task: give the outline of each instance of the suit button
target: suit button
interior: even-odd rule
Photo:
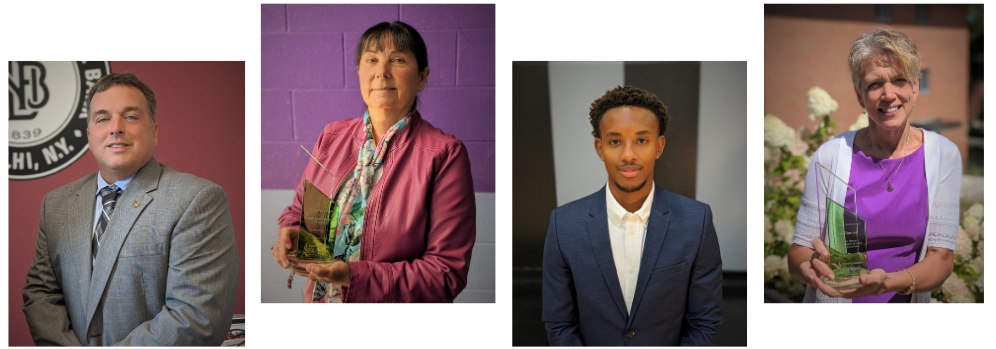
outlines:
[[[631,339],[634,338],[635,334],[635,332],[633,331],[628,331],[626,334],[627,338]]]

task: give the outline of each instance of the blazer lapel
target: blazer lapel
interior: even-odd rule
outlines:
[[[600,269],[607,286],[610,294],[622,317],[626,318],[628,317],[612,253],[610,240],[609,236],[607,212],[605,200],[605,190],[608,189],[604,187],[596,195],[592,196],[591,208],[589,213],[590,217],[587,223],[587,229],[594,253],[596,262]]]
[[[630,324],[641,304],[642,298],[651,274],[655,267],[663,245],[670,222],[668,214],[669,208],[664,189],[656,187],[644,243],[639,272],[629,319],[627,323],[627,328],[629,328]]]
[[[93,221],[95,210],[97,190],[96,175],[77,191],[74,206],[82,209],[73,212],[68,219],[70,226],[81,233],[72,235],[72,251],[69,255],[72,262],[65,266],[73,269],[71,275],[79,277],[66,280],[77,286],[75,290],[88,290],[91,278],[91,258],[93,227]],[[85,293],[76,293],[82,295]],[[77,304],[86,304],[82,302]]]
[[[118,254],[132,227],[137,219],[154,198],[149,193],[157,189],[162,169],[159,163],[153,157],[147,165],[140,169],[116,203],[110,220],[104,234],[99,252],[93,267],[93,272],[87,294],[87,329],[105,291],[109,277],[116,264]],[[133,205],[137,202],[138,206]]]

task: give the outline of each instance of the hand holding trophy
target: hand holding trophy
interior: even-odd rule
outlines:
[[[336,229],[338,225],[339,208],[333,201],[310,182],[305,179],[302,200],[302,208],[299,228],[289,227],[281,228],[277,243],[272,249],[271,253],[275,261],[283,268],[290,269],[299,275],[308,276],[308,266],[313,264],[323,268],[332,265],[335,260],[333,255]],[[307,149],[301,146],[307,154],[331,176],[332,175]],[[288,279],[288,288],[292,280]]]
[[[825,220],[821,222],[821,232],[820,239],[813,241],[814,254],[811,262],[818,270],[824,284],[835,290],[845,290],[858,288],[862,286],[859,277],[868,273],[867,240],[865,219],[854,212],[847,209],[835,200],[843,201],[846,196],[846,190],[851,190],[856,199],[857,193],[847,183],[821,164],[817,163],[820,169],[821,194],[825,198],[826,210]],[[825,247],[823,241],[827,242]]]
[[[286,267],[304,275],[308,274],[307,265],[316,264],[321,267],[328,267],[334,260],[332,252],[335,239],[335,232],[338,221],[339,208],[326,196],[306,179],[303,197],[301,224],[297,232],[296,250],[288,251],[287,257],[288,263]]]

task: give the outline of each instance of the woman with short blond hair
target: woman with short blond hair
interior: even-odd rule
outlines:
[[[868,115],[869,127],[842,134],[821,145],[814,155],[807,174],[806,184],[797,218],[794,242],[788,256],[791,275],[808,285],[804,302],[930,302],[930,291],[941,286],[953,270],[953,252],[958,231],[959,198],[962,169],[960,152],[952,142],[937,133],[910,126],[910,118],[919,96],[920,57],[915,42],[901,32],[889,28],[863,34],[853,43],[848,61],[857,98]],[[825,262],[830,255],[819,234],[826,223],[828,198],[866,219],[868,273],[860,276],[855,289],[839,290],[828,286],[824,281],[834,280],[835,275]],[[828,183],[819,173],[837,177]]]

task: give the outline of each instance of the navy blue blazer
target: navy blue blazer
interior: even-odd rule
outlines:
[[[550,345],[626,346],[631,345],[714,345],[718,326],[721,322],[722,280],[720,251],[709,205],[667,191],[657,186],[651,209],[631,312],[627,313],[612,254],[608,226],[605,186],[598,192],[560,207],[552,212],[544,249],[543,268],[543,306],[542,319],[546,324]]]

